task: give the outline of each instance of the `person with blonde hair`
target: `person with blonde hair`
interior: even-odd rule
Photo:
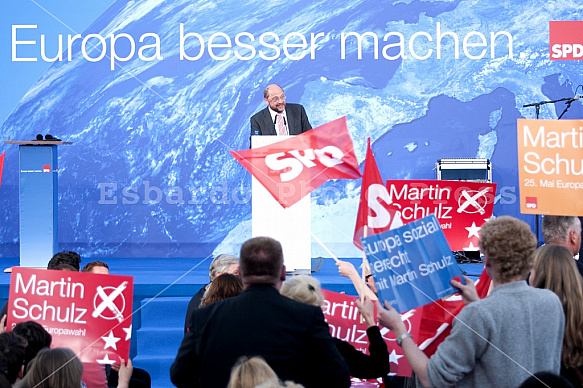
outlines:
[[[254,388],[258,387],[267,388],[278,388],[283,387],[277,375],[269,365],[262,357],[258,356],[250,357],[244,356],[240,358],[232,369],[229,381],[227,388]],[[293,385],[299,388],[302,385]]]
[[[238,361],[232,369],[229,381],[227,388],[253,388],[261,384],[268,383],[279,385],[278,377],[271,367],[267,364],[263,358],[257,356],[249,358],[243,355]]]
[[[512,217],[502,216],[487,222],[481,227],[478,245],[484,256],[485,270],[492,280],[493,290],[485,299],[479,299],[473,283],[468,277],[465,285],[452,279],[451,284],[459,290],[466,305],[453,321],[451,333],[439,346],[430,359],[417,346],[407,331],[400,314],[386,302],[377,304],[379,323],[393,331],[396,338],[417,377],[425,387],[518,387],[527,377],[542,371],[560,373],[561,353],[565,322],[561,304],[557,295],[547,290],[527,286],[526,279],[533,266],[533,254],[538,242],[527,223]]]
[[[576,270],[576,266],[570,250],[564,246],[552,245],[544,245],[536,250],[534,255],[535,263],[530,279],[533,287],[544,288],[552,291],[558,296],[562,303],[565,316],[565,330],[561,355],[561,375],[565,377],[575,386],[583,386],[583,280]]]
[[[347,342],[337,338],[334,338],[335,343],[338,350],[348,365],[351,376],[366,379],[384,378],[390,371],[389,353],[386,344],[374,319],[374,310],[372,302],[368,297],[364,297],[364,301],[357,299],[356,302],[358,308],[364,319],[367,326],[367,334],[369,341],[369,356],[359,351]],[[297,301],[315,306],[322,307],[324,300],[320,283],[316,278],[308,275],[297,275],[283,282],[280,292],[284,296]]]

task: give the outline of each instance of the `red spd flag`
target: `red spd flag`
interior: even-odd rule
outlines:
[[[391,205],[392,201],[380,175],[371,147],[369,137],[368,142],[361,189],[360,199],[353,241],[356,247],[363,250],[360,240],[364,235],[364,227],[366,226],[368,231],[367,235],[377,234],[390,229],[398,227],[403,225],[400,215],[395,207]]]
[[[346,116],[293,137],[271,145],[253,149],[238,151],[230,151],[237,161],[255,177],[284,208],[290,207],[329,179],[356,179],[360,177],[360,173],[358,164],[351,139],[346,126]]]
[[[52,347],[67,347],[73,350],[82,362],[106,364],[119,364],[121,359],[128,360],[131,338],[133,290],[133,278],[129,276],[110,275],[14,267],[11,277],[8,310],[7,327],[10,331],[17,323],[32,320],[42,325],[52,336]]]
[[[5,155],[5,151],[1,154],[0,155],[0,187],[1,189],[2,176],[4,163]]]

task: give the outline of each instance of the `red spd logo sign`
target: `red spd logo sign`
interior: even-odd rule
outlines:
[[[325,167],[333,167],[343,163],[342,159],[345,155],[340,149],[334,146],[327,146],[320,149],[291,150],[286,152],[281,152],[270,154],[265,157],[265,162],[266,166],[277,173],[281,182],[288,182],[298,177],[304,171],[304,167],[308,169],[318,167],[318,163]]]
[[[52,347],[70,347],[83,362],[95,362],[103,364],[119,363],[121,358],[127,360],[129,356],[133,294],[133,278],[128,276],[109,275],[23,268],[13,268],[11,280],[8,309],[7,328],[12,329],[18,322],[34,321],[42,325],[52,336]]]
[[[549,28],[550,52],[550,60],[583,60],[583,21],[549,21]]]

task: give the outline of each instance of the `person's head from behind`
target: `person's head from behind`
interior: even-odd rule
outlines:
[[[518,388],[573,388],[573,385],[564,377],[552,372],[546,371],[538,372],[526,379]]]
[[[533,263],[533,259],[532,255],[537,245],[537,241],[528,224],[518,219],[508,216],[503,216],[486,222],[481,228],[480,233],[479,246],[481,251],[485,257],[485,267],[489,276],[496,282],[501,284],[519,280],[525,280],[532,267]]]
[[[544,245],[536,250],[534,255],[535,261],[534,268],[531,274],[533,287],[544,288],[552,291],[558,296],[562,303],[565,316],[565,331],[561,356],[562,364],[568,367],[576,368],[583,363],[583,335],[581,331],[583,324],[583,281],[577,269],[571,253],[566,247],[555,245]]]
[[[254,388],[265,383],[273,383],[275,387],[279,387],[279,380],[276,374],[263,358],[257,356],[249,358],[245,356],[240,358],[232,369],[229,381],[227,388]]]
[[[313,277],[308,275],[297,275],[284,281],[279,292],[285,296],[296,301],[315,306],[320,307],[323,305],[324,299],[319,281]]]
[[[67,348],[46,348],[41,350],[33,360],[29,366],[28,372],[23,379],[22,387],[53,388],[80,388],[83,370],[83,365],[72,350]]]
[[[41,349],[50,347],[52,340],[52,336],[39,323],[32,321],[26,321],[16,324],[12,330],[12,332],[17,334],[26,339],[28,344],[25,353],[25,374],[28,363],[36,356]]]
[[[560,216],[544,215],[542,222],[543,239],[545,244],[561,245],[567,247],[573,256],[580,252],[581,244],[581,223],[578,217],[574,216]]]
[[[285,280],[285,268],[283,265],[283,254],[281,244],[272,238],[268,237],[255,237],[245,242],[241,247],[240,260],[240,276],[245,286],[258,283],[267,284],[271,284],[279,288],[281,281]]]
[[[27,343],[26,339],[11,331],[12,332],[6,332],[0,333],[0,369],[11,384],[14,384],[20,373],[24,362]]]
[[[239,271],[239,258],[233,255],[221,254],[216,257],[211,263],[209,270],[209,279],[211,282],[217,277],[223,274],[227,274],[238,275]]]
[[[201,307],[205,306],[218,301],[240,294],[243,290],[243,284],[237,276],[225,273],[216,278],[210,285],[206,291],[201,301]]]
[[[47,269],[62,270],[71,270],[64,266],[64,265],[72,267],[77,273],[80,269],[80,264],[81,260],[80,255],[75,252],[71,251],[63,251],[55,254],[51,259],[48,264]]]
[[[87,263],[83,268],[83,272],[93,273],[98,274],[109,274],[109,269],[108,264],[102,261],[94,261]]]

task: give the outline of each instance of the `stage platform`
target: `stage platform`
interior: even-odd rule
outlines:
[[[190,297],[209,281],[208,269],[212,258],[87,258],[83,257],[81,266],[93,260],[102,260],[109,265],[111,274],[134,276],[134,314],[132,320],[132,341],[131,356],[135,366],[145,369],[152,375],[152,388],[168,388],[172,387],[169,377],[169,369],[182,338],[185,312]],[[330,258],[313,258],[312,263],[312,275],[320,281],[324,289],[356,296],[356,292],[350,280],[339,275],[335,262]],[[0,273],[0,302],[4,303],[8,296],[10,280],[10,273]],[[477,278],[483,270],[483,264],[459,264],[460,268],[470,277]],[[18,258],[0,258],[1,268],[8,268],[19,264]],[[362,258],[345,259],[359,268]]]

